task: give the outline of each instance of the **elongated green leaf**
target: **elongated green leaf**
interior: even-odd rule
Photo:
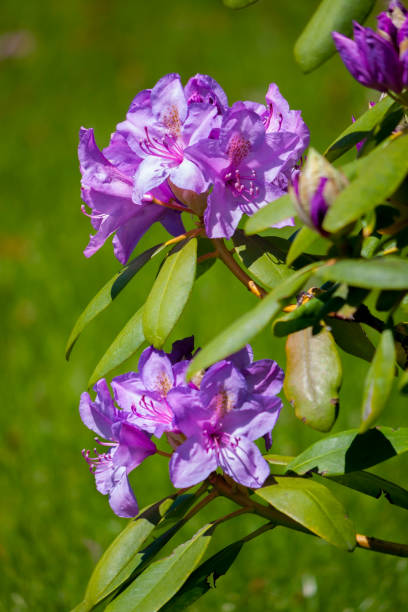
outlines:
[[[285,279],[289,277],[293,272],[285,263],[285,258],[286,254],[280,249],[273,246],[273,241],[257,236],[247,236],[239,231],[233,236],[233,241],[237,255],[248,270],[253,278],[269,289],[272,289]]]
[[[391,107],[397,106],[392,98],[386,96],[383,100],[379,101],[376,105],[370,108],[353,123],[346,128],[327,149],[324,154],[328,160],[332,162],[363,139],[367,137],[371,132],[383,119]]]
[[[172,502],[172,498],[151,505],[143,511],[125,527],[104,553],[95,568],[89,581],[84,600],[84,612],[91,609],[100,601],[110,594],[128,578],[140,562],[140,555],[137,554],[163,516],[167,503]]]
[[[390,503],[408,510],[408,491],[401,487],[372,473],[363,471],[358,471],[348,474],[331,477],[331,479],[342,485],[353,489],[375,498],[380,498],[383,494]]]
[[[223,0],[223,3],[226,7],[234,9],[239,9],[244,8],[248,6],[257,2],[259,0]]]
[[[142,317],[143,331],[147,341],[156,348],[161,348],[177,322],[187,302],[193,286],[195,276],[197,255],[197,239],[194,238],[167,258],[158,275],[145,304]]]
[[[286,262],[288,266],[290,265],[312,245],[319,237],[317,233],[304,225],[297,234],[292,243],[286,258]]]
[[[226,573],[233,563],[238,555],[245,541],[240,540],[231,544],[215,554],[202,564],[193,572],[184,585],[161,610],[161,612],[183,612],[193,603],[209,590],[215,587],[216,580]]]
[[[267,453],[269,454],[263,455],[264,459],[271,465],[271,475],[283,475],[286,473],[288,464],[295,458],[293,457],[271,454]]]
[[[353,429],[329,436],[315,443],[300,454],[288,464],[288,469],[298,474],[304,474],[310,471],[315,470],[324,475],[335,476],[366,469],[382,462],[394,456],[408,451],[408,428],[393,429],[389,427],[377,427],[361,434],[358,429]]]
[[[318,273],[322,280],[328,280],[345,283],[358,287],[370,289],[408,289],[408,261],[395,256],[374,257],[368,260],[364,259],[348,259],[340,260],[333,264],[320,269]]]
[[[206,525],[195,534],[193,538],[177,547],[170,556],[153,563],[140,575],[114,600],[105,608],[109,612],[152,612],[159,609],[179,590],[201,559],[210,541],[214,527]]]
[[[66,359],[69,359],[72,350],[79,336],[88,324],[98,315],[107,308],[128,283],[147,262],[163,250],[163,245],[159,244],[150,248],[135,258],[122,270],[109,280],[89,303],[76,322],[68,339],[65,351]]]
[[[365,360],[371,362],[375,352],[374,346],[368,338],[360,324],[353,321],[338,319],[332,317],[326,319],[326,323],[330,328],[336,344],[346,352],[350,354]]]
[[[92,387],[96,382],[133,355],[143,343],[145,341],[142,324],[143,306],[134,314],[114,340],[96,366],[88,382],[88,388]]]
[[[360,428],[361,433],[366,431],[378,417],[384,409],[392,388],[395,369],[395,350],[393,334],[390,329],[385,329],[382,334],[373,360],[366,377],[363,390],[362,413],[362,422]]]
[[[329,209],[323,223],[323,229],[329,232],[336,232],[386,200],[397,188],[406,176],[408,169],[408,136],[404,135],[388,141],[385,145],[379,146],[363,159],[357,176],[339,195]]]
[[[353,524],[347,517],[344,509],[340,503],[326,487],[310,479],[283,477],[275,477],[276,484],[256,490],[256,494],[280,511],[328,542],[342,549],[352,551],[355,547],[355,532]]]
[[[263,207],[247,220],[245,227],[246,234],[251,235],[269,229],[276,224],[295,216],[295,212],[291,196],[287,194],[272,202]]]
[[[399,391],[404,394],[408,394],[408,370],[407,370],[402,373],[402,374],[399,381],[398,386]]]
[[[284,386],[285,395],[295,408],[295,413],[297,417],[311,427],[320,431],[329,431],[337,418],[339,402],[338,393],[341,384],[342,374],[341,363],[334,340],[330,332],[325,327],[317,334],[313,335],[312,330],[308,328],[289,335],[286,345],[287,365]]]
[[[294,51],[296,60],[304,72],[312,71],[329,58],[336,51],[330,32],[337,31],[349,36],[352,31],[352,20],[362,23],[370,12],[376,0],[323,0],[301,34],[296,43]]]
[[[189,367],[186,378],[190,378],[196,373],[242,348],[248,342],[268,324],[281,310],[281,301],[291,296],[301,289],[311,274],[318,268],[320,264],[311,264],[294,273],[280,284],[254,308],[235,321],[220,334],[210,341],[195,357]]]

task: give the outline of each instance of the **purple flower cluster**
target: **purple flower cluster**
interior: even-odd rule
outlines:
[[[140,92],[132,102],[124,122],[118,124],[108,147],[101,152],[95,144],[93,130],[82,128],[80,132],[79,158],[82,177],[82,199],[91,210],[90,217],[96,231],[85,250],[85,255],[90,256],[114,233],[114,253],[121,262],[125,263],[138,240],[154,222],[160,221],[173,236],[183,231],[179,214],[189,205],[188,194],[202,194],[204,201],[204,224],[207,235],[212,238],[231,237],[243,213],[252,214],[261,207],[286,192],[292,171],[308,144],[309,132],[301,117],[300,111],[292,111],[275,84],[271,84],[266,95],[266,105],[249,102],[236,102],[230,107],[225,93],[216,81],[209,76],[197,74],[183,87],[178,74],[167,74],[152,89]],[[180,195],[187,194],[187,201]]]
[[[377,18],[377,31],[362,26],[354,21],[354,41],[337,32],[331,33],[338,51],[346,67],[355,79],[363,85],[384,92],[391,91],[399,93],[408,86],[408,10],[397,0],[392,0],[389,4],[387,11],[382,12]]]
[[[187,338],[173,344],[170,354],[148,347],[139,359],[138,370],[112,379],[113,400],[105,379],[100,380],[95,386],[96,396],[94,401],[87,392],[82,394],[79,408],[81,417],[85,425],[106,441],[95,440],[108,451],[91,458],[90,451],[82,451],[94,474],[98,491],[109,496],[110,505],[116,514],[123,517],[131,517],[137,514],[138,506],[128,480],[128,474],[150,455],[156,453],[163,454],[151,440],[152,435],[159,439],[164,433],[173,451],[169,466],[171,480],[176,487],[190,487],[204,480],[208,475],[219,467],[238,483],[253,488],[261,487],[269,473],[268,465],[253,441],[264,436],[269,447],[271,443],[271,431],[278,418],[282,403],[277,396],[283,385],[283,372],[273,360],[253,361],[252,349],[248,346],[226,359],[215,364],[191,382],[186,383],[185,374],[192,357],[193,339]]]

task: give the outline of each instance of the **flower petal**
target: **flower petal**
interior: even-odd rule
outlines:
[[[187,440],[175,450],[170,460],[169,467],[171,481],[175,487],[179,488],[192,486],[202,481],[213,471],[217,468],[217,461],[214,453],[210,448],[207,452],[200,437],[192,437]]]
[[[222,445],[218,455],[219,466],[236,482],[251,488],[258,488],[262,486],[270,472],[269,466],[261,454],[257,446],[244,437],[240,437],[236,444]]]
[[[135,497],[130,485],[125,468],[119,468],[115,473],[115,483],[109,494],[109,503],[112,509],[117,516],[125,518],[132,518],[138,514],[138,505]]]

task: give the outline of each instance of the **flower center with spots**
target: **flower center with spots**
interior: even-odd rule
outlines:
[[[231,190],[234,197],[238,198],[242,198],[244,202],[251,203],[259,196],[259,188],[256,184],[256,180],[257,178],[255,170],[250,170],[248,175],[241,175],[240,171],[237,169],[234,171],[230,171],[225,174],[224,179],[225,183]]]
[[[207,453],[214,450],[217,454],[222,452],[223,448],[227,447],[234,448],[238,446],[240,438],[236,436],[232,436],[229,434],[222,431],[216,427],[209,423],[208,423],[203,426],[203,431],[205,442],[205,449]]]
[[[177,107],[174,105],[168,107],[162,119],[163,123],[173,137],[176,138],[181,135],[181,124]]]
[[[250,151],[251,147],[250,142],[242,136],[242,134],[237,133],[232,135],[229,141],[227,149],[227,154],[229,158],[234,166],[238,166],[242,161],[246,157]]]

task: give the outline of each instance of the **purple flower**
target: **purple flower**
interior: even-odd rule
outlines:
[[[389,5],[388,10],[378,16],[378,28],[376,33],[370,28],[361,26],[354,21],[354,41],[337,32],[331,33],[338,51],[346,67],[355,79],[363,85],[383,92],[392,91],[399,93],[408,86],[408,12],[400,2],[393,0]]]
[[[204,218],[207,235],[212,238],[231,237],[244,213],[250,215],[281,193],[273,183],[291,169],[299,151],[304,151],[300,136],[296,133],[287,131],[266,131],[265,126],[266,122],[260,112],[260,104],[236,102],[224,116],[217,138],[210,138],[200,141],[186,149],[185,154],[201,168],[206,178],[212,185],[212,190],[208,198],[208,204],[204,214]]]
[[[187,147],[204,138],[208,137],[213,129],[219,126],[221,118],[220,114],[226,101],[225,94],[215,81],[203,75],[196,75],[188,84],[185,93],[178,74],[168,74],[159,80],[152,90],[146,90],[137,95],[129,109],[126,120],[117,126],[118,132],[123,136],[130,147],[142,160],[134,177],[133,198],[135,202],[141,201],[144,194],[159,186],[168,179],[180,189],[187,189],[201,194],[207,190],[208,184],[201,171],[184,153]]]
[[[241,352],[228,359],[220,362],[211,367],[203,376],[199,389],[177,388],[169,392],[167,399],[174,412],[176,427],[188,438],[174,452],[170,461],[170,476],[174,485],[178,487],[192,486],[203,480],[218,467],[240,484],[254,488],[261,487],[269,473],[269,468],[254,441],[270,432],[277,420],[281,406],[281,400],[268,392],[272,389],[280,390],[281,383],[273,384],[270,366],[252,364],[248,356]],[[256,386],[260,392],[254,393]]]
[[[89,451],[83,451],[84,456],[94,474],[97,490],[104,495],[108,495],[111,508],[118,516],[130,518],[138,513],[138,507],[137,502],[128,480],[128,474],[139,465],[146,458],[156,452],[156,447],[151,441],[147,433],[127,421],[128,413],[117,409],[114,404],[105,380],[101,379],[94,387],[97,394],[94,402],[86,391],[81,397],[79,410],[82,420],[88,428],[109,441],[110,442],[102,442],[97,439],[99,445],[110,448],[107,452],[91,457]]]
[[[82,199],[91,210],[90,218],[96,234],[90,237],[90,241],[84,252],[87,257],[93,255],[104,243],[109,236],[115,233],[113,241],[115,255],[122,264],[126,263],[133,249],[142,236],[154,222],[160,221],[171,234],[176,235],[184,232],[179,213],[151,202],[153,197],[166,203],[176,198],[165,183],[144,196],[136,205],[132,198],[134,187],[134,175],[142,160],[129,148],[121,134],[114,133],[108,147],[101,153],[95,142],[93,130],[81,128],[79,147],[78,151],[82,176]],[[87,213],[83,205],[83,212]]]
[[[323,237],[328,235],[322,227],[325,216],[329,208],[339,193],[347,186],[348,182],[344,175],[332,166],[326,159],[313,149],[310,149],[303,169],[293,177],[292,185],[290,191],[297,213],[302,222],[312,229],[317,230]]]

